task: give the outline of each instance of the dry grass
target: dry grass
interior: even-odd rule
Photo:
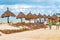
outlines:
[[[5,34],[9,34],[19,32],[28,31],[30,29],[26,28],[21,28],[23,29],[15,30],[10,30],[6,29],[4,30],[0,30],[1,32]]]
[[[22,26],[26,26],[31,29],[36,29],[45,28],[43,29],[47,28],[47,25],[43,24],[39,24],[35,23],[37,24],[32,23],[22,24],[17,23],[19,24],[12,24],[11,26],[17,27]]]

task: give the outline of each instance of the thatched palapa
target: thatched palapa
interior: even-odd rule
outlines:
[[[43,18],[47,18],[47,17],[44,13]]]
[[[43,17],[39,12],[38,17],[38,18],[42,18]]]
[[[25,17],[26,20],[29,20],[30,23],[30,19],[31,20],[33,15],[32,14],[30,11],[29,14],[28,13]]]
[[[54,19],[56,19],[57,17],[54,13],[52,17]]]
[[[55,24],[57,17],[54,13],[52,17],[52,22]]]
[[[26,20],[31,20],[32,18],[32,13],[30,11],[29,14],[28,13],[25,17]]]
[[[43,18],[43,17],[39,12],[38,17],[40,21],[41,24],[41,18]]]
[[[1,16],[2,18],[7,17],[7,21],[9,24],[9,17],[11,16],[15,17],[16,15],[12,13],[9,9],[9,8],[6,9],[8,10],[4,12]]]
[[[23,12],[20,12],[17,16],[16,18],[19,19],[17,18],[21,18],[21,22],[22,22],[22,18],[25,18],[25,16]]]
[[[33,14],[32,18],[34,19],[34,23],[36,23],[36,19],[39,17],[35,14]]]

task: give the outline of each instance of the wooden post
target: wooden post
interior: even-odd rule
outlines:
[[[9,17],[7,17],[7,21],[9,24]]]
[[[21,17],[21,21],[22,23],[22,19]]]

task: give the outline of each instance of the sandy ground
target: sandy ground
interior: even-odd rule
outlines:
[[[0,34],[3,34],[0,36],[0,40],[60,40],[60,29],[58,30],[55,29],[55,25],[54,27],[53,25],[52,30],[47,29],[49,28],[45,29],[41,29],[33,30],[22,32],[10,34],[4,34],[0,32]],[[54,28],[54,29],[53,30],[53,28]]]
[[[8,24],[1,24],[0,26],[0,30],[4,30],[7,29],[12,30],[16,30],[20,29],[24,27],[28,28],[29,27],[25,26],[21,27],[23,26],[15,27]]]
[[[14,30],[15,28],[15,30],[19,29],[19,28],[11,26],[7,24],[1,24],[0,27],[1,30],[7,29]]]
[[[18,33],[9,34],[0,36],[0,40],[60,40],[60,31],[58,30],[50,30],[38,29],[39,30],[29,31]]]

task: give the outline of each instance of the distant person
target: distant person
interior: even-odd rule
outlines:
[[[53,24],[51,21],[49,24],[49,25],[50,30]]]

